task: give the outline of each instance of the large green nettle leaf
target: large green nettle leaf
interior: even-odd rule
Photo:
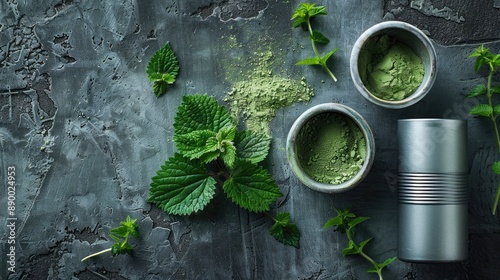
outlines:
[[[146,70],[149,80],[153,82],[153,89],[156,96],[158,97],[165,93],[169,84],[173,84],[177,75],[179,71],[179,64],[176,56],[169,43],[167,42],[164,47],[158,50],[152,57],[149,62]]]
[[[149,202],[156,204],[158,207],[171,214],[180,215],[188,215],[203,209],[213,197],[215,190],[216,181],[208,174],[203,165],[188,159],[179,154],[175,154],[175,156],[171,158],[166,162],[152,179]]]
[[[238,205],[243,208],[253,212],[260,212],[269,211],[270,204],[276,201],[282,194],[276,184],[272,179],[270,174],[266,170],[259,166],[245,161],[240,161],[235,164],[235,168],[231,170],[231,176],[224,184],[223,188],[226,194]]]
[[[221,128],[234,126],[233,121],[228,111],[224,107],[219,105],[215,99],[207,95],[201,95],[190,95],[184,96],[182,104],[179,106],[178,111],[174,119],[174,124],[175,134],[177,135],[189,133],[198,130],[209,130],[217,133]]]
[[[260,133],[252,131],[243,131],[237,133],[234,141],[237,151],[237,157],[242,160],[246,160],[251,162],[256,163],[260,162],[266,158],[269,151],[271,140],[268,136],[263,133]]]

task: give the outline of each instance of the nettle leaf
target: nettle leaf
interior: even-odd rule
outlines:
[[[381,269],[385,267],[397,259],[396,257],[392,257],[387,259],[382,263],[377,266]]]
[[[152,57],[149,62],[146,70],[149,80],[153,82],[153,89],[156,96],[158,97],[165,93],[169,84],[173,84],[175,81],[175,79],[179,72],[179,64],[176,56],[169,42],[167,42],[164,47],[158,50]]]
[[[494,162],[492,166],[492,171],[493,169],[494,173],[500,175],[500,161],[496,161],[498,162]]]
[[[316,4],[306,3],[303,3],[299,4],[294,13],[291,19],[292,20],[294,20],[292,27],[294,28],[307,23],[309,19],[314,17],[327,14],[325,6],[316,6]]]
[[[208,175],[202,164],[195,161],[191,160],[177,153],[166,162],[152,179],[148,201],[156,205],[163,210],[170,214],[179,215],[188,215],[202,210],[214,196],[216,180]]]
[[[282,243],[286,245],[292,246],[299,249],[300,239],[300,233],[298,227],[294,224],[290,223],[290,214],[286,212],[278,213],[275,219],[276,221],[272,227],[270,231],[272,236],[277,240]]]
[[[236,158],[236,149],[232,143],[232,142],[225,140],[221,143],[221,157],[224,162],[228,167],[233,168]]]
[[[208,130],[197,130],[184,134],[178,135],[174,135],[174,140],[177,148],[182,155],[187,157],[191,159],[196,159],[200,158],[205,155],[216,151],[218,147],[216,141],[212,140],[216,138],[216,133],[212,131]]]
[[[328,38],[321,33],[317,31],[313,31],[312,34],[311,36],[310,34],[310,40],[311,40],[318,43],[325,44],[327,44],[331,41]]]
[[[500,104],[496,105],[493,109],[493,116],[496,118],[499,114],[500,116]]]
[[[131,219],[130,216],[127,216],[126,220],[120,222],[120,226],[116,228],[110,229],[110,233],[118,236],[125,237],[130,234],[131,235],[136,238],[140,237],[139,236],[138,228],[137,219]]]
[[[500,86],[495,86],[490,88],[491,92],[491,93],[496,94],[500,94]]]
[[[359,252],[359,251],[355,246],[354,242],[351,240],[349,240],[348,246],[343,249],[342,250],[342,256],[352,255],[354,254],[358,254]]]
[[[236,133],[236,126],[227,128],[223,128],[218,132],[216,136],[217,142],[217,147],[220,152],[222,159],[227,166],[233,168],[236,157],[236,149],[232,141],[234,140]]]
[[[339,48],[336,48],[332,50],[328,53],[322,57],[321,56],[321,61],[325,64],[326,64],[329,58],[338,51],[339,51]]]
[[[270,148],[271,138],[263,133],[254,132],[254,131],[247,130],[247,131],[238,132],[234,140],[235,145],[236,149],[236,156],[240,159],[249,161],[253,163],[257,163],[263,161],[267,156]]]
[[[370,238],[369,238],[361,242],[360,243],[358,247],[359,247],[359,251],[362,251],[367,243],[373,239],[373,237],[372,237]]]
[[[354,227],[359,224],[369,219],[368,217],[357,217],[348,222],[348,226],[350,227]]]
[[[326,222],[323,228],[328,228],[330,227],[343,225],[343,221],[342,218],[338,215],[333,218],[332,218]]]
[[[320,62],[319,58],[315,57],[310,57],[312,58],[307,58],[299,61],[299,62],[296,63],[296,65],[319,65],[320,63]]]
[[[467,95],[465,96],[469,98],[474,97],[480,96],[487,93],[487,91],[486,87],[482,84],[478,84],[471,88],[471,89]]]
[[[492,114],[493,110],[493,109],[490,105],[486,104],[481,104],[474,106],[469,113],[473,115],[483,116],[488,117]]]
[[[233,121],[227,109],[220,105],[218,103],[214,98],[207,95],[198,94],[194,95],[190,95],[184,96],[181,104],[174,119],[174,123],[175,135],[179,135],[189,133],[198,130],[209,130],[217,133],[221,128],[234,126]]]
[[[225,193],[237,204],[241,207],[249,211],[258,213],[260,212],[269,211],[271,203],[275,202],[282,194],[278,187],[271,177],[267,170],[255,164],[245,161],[237,161],[233,169],[231,169],[231,174],[229,179],[224,182],[223,188]]]

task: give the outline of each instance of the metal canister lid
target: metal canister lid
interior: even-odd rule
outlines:
[[[399,164],[398,168],[399,172],[422,173],[467,173],[467,124],[465,120],[447,119],[403,119],[398,121],[398,136]]]

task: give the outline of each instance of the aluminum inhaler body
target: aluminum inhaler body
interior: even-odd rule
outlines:
[[[398,227],[398,258],[403,261],[414,262],[449,262],[462,261],[467,258],[468,229],[467,222],[468,207],[467,129],[466,121],[447,119],[407,119],[398,121],[398,210],[399,214]]]

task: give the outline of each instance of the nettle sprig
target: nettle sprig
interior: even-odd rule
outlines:
[[[129,237],[139,238],[138,223],[137,225],[136,219],[131,219],[128,215],[126,220],[121,222],[119,227],[110,230],[110,236],[115,242],[112,247],[90,255],[86,257],[81,260],[82,262],[90,258],[109,252],[114,256],[122,254],[127,254],[131,255],[134,248],[129,242]]]
[[[178,60],[169,42],[167,42],[164,46],[157,51],[155,53],[151,58],[148,64],[146,72],[149,80],[153,82],[153,90],[156,96],[159,97],[165,93],[166,93],[168,87],[174,83],[179,72],[180,67],[179,66]]]
[[[496,120],[500,113],[500,104],[493,104],[493,94],[500,94],[500,85],[494,86],[492,84],[492,78],[497,73],[500,66],[500,54],[491,53],[488,48],[486,48],[482,45],[470,54],[469,58],[476,58],[474,69],[476,73],[480,70],[482,66],[487,66],[489,71],[486,85],[482,84],[479,84],[472,87],[467,97],[470,98],[482,96],[486,96],[487,103],[474,106],[470,111],[470,114],[482,117],[489,118],[492,122],[499,154],[500,152],[500,136],[498,126]],[[499,181],[497,191],[494,201],[492,210],[492,214],[495,215],[500,197],[500,179]],[[500,175],[500,161],[493,162],[492,169],[496,175]]]
[[[382,263],[378,263],[368,256],[364,251],[365,246],[374,238],[372,237],[358,243],[354,240],[355,230],[356,226],[369,219],[368,217],[358,217],[347,208],[343,210],[335,209],[338,215],[327,222],[324,226],[324,228],[335,227],[340,232],[346,234],[348,241],[348,245],[342,251],[342,256],[353,255],[359,254],[366,260],[372,264],[372,268],[367,271],[378,275],[380,280],[384,279],[383,278],[382,273],[382,269],[394,261],[397,257],[392,257],[387,259]]]
[[[290,222],[290,214],[283,212],[274,217],[269,214],[271,204],[283,195],[268,171],[259,165],[266,157],[269,151],[271,139],[263,133],[247,130],[237,131],[237,123],[230,115],[226,108],[220,105],[213,97],[198,94],[184,96],[181,104],[174,119],[174,141],[178,150],[173,157],[168,159],[152,179],[149,201],[168,213],[175,215],[188,215],[203,210],[213,197],[217,186],[221,187],[225,194],[235,203],[245,210],[256,213],[266,213],[274,222],[271,233],[279,242],[299,248],[300,233],[296,225]]]
[[[293,20],[292,27],[295,28],[300,26],[309,33],[309,37],[315,56],[313,57],[304,59],[296,63],[296,65],[320,65],[336,83],[337,79],[331,71],[327,65],[328,59],[340,49],[337,48],[332,50],[323,56],[320,56],[317,48],[316,43],[321,44],[327,44],[331,41],[327,37],[318,31],[312,29],[311,20],[316,17],[328,14],[327,13],[325,6],[317,6],[316,4],[306,3],[301,3],[296,9],[291,19]]]

